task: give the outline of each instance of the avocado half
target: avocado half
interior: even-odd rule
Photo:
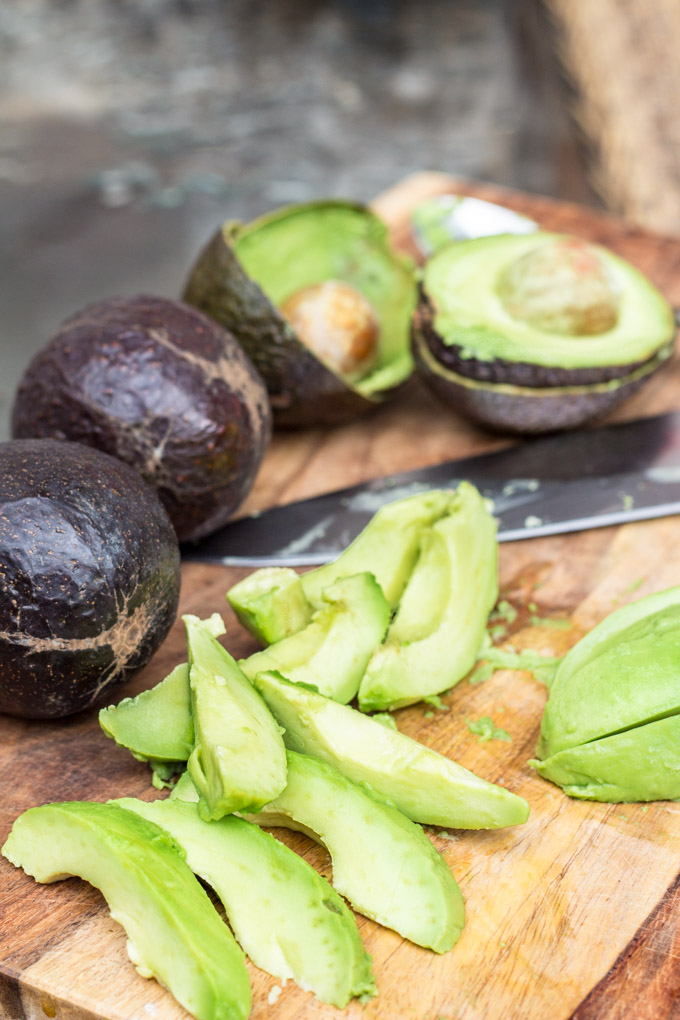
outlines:
[[[435,253],[422,272],[419,303],[412,322],[412,347],[417,367],[426,383],[450,405],[490,428],[519,433],[537,433],[573,427],[612,410],[636,391],[671,357],[675,327],[673,309],[656,288],[633,266],[604,248],[558,234],[539,232],[524,236],[500,235],[451,244]],[[532,281],[522,278],[522,309],[507,298],[507,281],[517,265],[527,265],[539,250],[547,251],[550,245],[570,247],[596,267],[597,281],[610,295],[610,307],[595,307],[571,316],[586,326],[582,332],[557,321],[553,330],[523,314],[537,295]],[[562,292],[572,284],[557,273],[554,283]]]
[[[199,308],[230,329],[265,379],[277,426],[298,426],[339,423],[366,412],[388,399],[411,374],[413,362],[409,344],[410,319],[416,303],[416,287],[411,260],[392,251],[386,226],[366,206],[342,200],[326,200],[288,206],[247,224],[235,221],[225,223],[198,257],[185,288],[184,301]],[[305,345],[279,309],[296,293],[329,280],[346,282],[370,303],[378,324],[377,353],[371,368],[362,379],[351,381],[331,369]]]

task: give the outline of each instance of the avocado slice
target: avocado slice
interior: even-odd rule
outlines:
[[[501,235],[454,243],[436,252],[423,270],[420,303],[414,317],[413,354],[425,381],[448,402],[490,427],[519,432],[537,432],[572,426],[610,410],[642,385],[670,357],[675,329],[672,307],[636,268],[604,248],[559,234],[539,232],[523,236]]]
[[[311,620],[312,608],[305,595],[301,577],[290,567],[270,567],[257,570],[232,587],[227,594],[227,599],[240,622],[250,633],[264,645],[275,643],[303,629]]]
[[[199,813],[204,820],[213,820],[237,810],[256,810],[276,797],[286,785],[285,751],[280,730],[266,705],[229,654],[212,634],[211,624],[188,615],[183,617],[187,634],[191,703],[195,734],[195,744],[188,761],[188,770],[200,794]]]
[[[102,891],[114,919],[125,928],[128,954],[142,977],[155,976],[197,1020],[246,1020],[251,1004],[249,979],[242,953],[226,925],[222,922],[173,839],[157,825],[117,805],[85,802],[65,802],[28,809],[16,821],[1,853],[12,863],[42,883],[53,882],[75,874]]]
[[[196,259],[184,292],[184,300],[207,313],[231,331],[259,370],[268,388],[276,425],[291,426],[332,423],[352,419],[385,401],[409,377],[413,366],[409,345],[410,318],[417,298],[411,260],[391,249],[386,226],[365,205],[341,200],[325,200],[287,206],[250,223],[226,222]],[[300,338],[280,310],[291,297],[328,280],[347,284],[369,303],[379,325],[377,355],[369,373],[359,380],[344,377],[317,356]]]
[[[680,696],[677,680],[680,663],[680,586],[642,598],[610,614],[568,652],[557,670],[543,715],[537,761],[533,763],[541,775],[563,786],[570,795],[602,800],[646,800],[680,796],[680,783],[675,745],[680,708]]]
[[[276,672],[269,671],[256,675],[254,683],[280,724],[285,728],[284,738],[288,749],[317,757],[333,765],[346,776],[358,783],[366,782],[413,821],[455,828],[498,828],[525,822],[530,811],[527,802],[503,788],[487,782],[451,760],[360,712],[329,699],[308,688],[290,682]]]
[[[322,592],[324,606],[315,613],[311,622],[303,630],[239,662],[240,668],[251,681],[257,673],[270,669],[278,670],[292,681],[314,686],[319,692],[340,702],[347,703],[356,695],[367,664],[375,648],[385,638],[391,615],[390,606],[373,575],[368,572],[341,578]]]
[[[353,782],[328,762],[288,750],[288,781],[285,790],[251,819],[263,825],[287,827],[304,832],[327,848],[333,862],[333,885],[358,911],[415,943],[442,953],[450,950],[460,936],[465,921],[464,904],[460,890],[449,868],[420,827],[364,784]]]
[[[181,781],[185,799],[146,802],[126,797],[115,803],[151,821],[170,834],[186,854],[187,866],[216,891],[240,945],[256,966],[285,981],[289,978],[324,1001],[343,1008],[353,996],[375,994],[370,958],[364,949],[351,911],[323,877],[284,844],[249,821],[232,815],[211,823],[201,820],[198,811],[196,788]]]
[[[496,524],[477,488],[463,481],[459,486],[447,514],[422,533],[419,557],[402,596],[397,613],[383,644],[375,649],[359,687],[359,706],[364,711],[404,706],[452,687],[473,667],[486,632],[487,618],[498,596]]]

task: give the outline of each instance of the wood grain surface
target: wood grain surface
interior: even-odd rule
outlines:
[[[533,813],[525,826],[494,832],[429,832],[461,884],[469,917],[460,943],[443,957],[419,948],[372,922],[359,917],[360,932],[373,959],[380,997],[341,1012],[251,967],[254,1020],[327,1020],[344,1015],[349,1020],[550,1020],[680,1016],[680,946],[677,931],[680,918],[680,804],[606,805],[571,801],[527,767],[536,743],[546,690],[527,673],[500,671],[484,684],[461,683],[445,699],[445,712],[417,705],[397,713],[398,728],[529,799]],[[84,1020],[95,1016],[114,1020],[179,1020],[187,1015],[157,983],[139,978],[126,957],[124,932],[110,918],[99,892],[76,879],[41,887],[3,860],[0,864],[0,1011],[7,1020]],[[680,581],[680,517],[501,546],[501,591],[520,611],[512,629],[512,644],[559,655],[614,607]],[[379,475],[501,445],[504,441],[464,422],[414,383],[400,402],[348,427],[277,435],[247,505],[249,509],[280,503]],[[0,841],[22,809],[47,801],[122,796],[155,797],[147,769],[105,738],[91,712],[53,724],[0,719]],[[410,248],[409,212],[422,197],[459,188],[527,212],[546,226],[602,241],[635,263],[680,305],[680,241],[654,236],[585,209],[423,173],[403,182],[375,202],[401,247]],[[184,568],[181,612],[225,612],[228,648],[238,657],[255,647],[228,610],[223,593],[246,572],[190,563]],[[680,407],[680,365],[678,359],[617,413],[618,418],[632,418]],[[148,668],[120,693],[128,695],[155,684],[184,656],[182,628],[178,623]],[[465,722],[489,714],[513,741],[479,743]],[[329,857],[303,835],[284,832],[281,837],[329,876]],[[531,624],[528,604],[536,602],[539,616],[569,619],[567,630]]]

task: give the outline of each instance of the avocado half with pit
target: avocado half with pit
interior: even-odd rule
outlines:
[[[413,320],[412,345],[417,366],[427,384],[457,410],[494,429],[523,433],[537,433],[573,427],[608,412],[636,391],[670,358],[675,330],[673,310],[656,288],[633,266],[606,249],[569,236],[540,232],[524,236],[500,235],[451,244],[435,253],[422,272],[420,300]]]
[[[386,226],[367,207],[347,201],[328,200],[286,207],[247,224],[227,221],[197,258],[184,293],[184,299],[229,328],[265,379],[277,426],[298,426],[336,423],[354,418],[385,401],[411,374],[413,363],[409,342],[410,321],[416,302],[416,287],[411,260],[392,251]]]

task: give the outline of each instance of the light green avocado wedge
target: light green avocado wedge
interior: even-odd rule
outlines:
[[[352,997],[375,993],[370,957],[364,950],[353,914],[324,878],[284,844],[244,819],[231,815],[214,822],[201,821],[196,804],[178,798],[180,794],[190,800],[199,797],[185,772],[170,800],[147,802],[124,797],[118,804],[165,829],[181,847],[191,870],[214,889],[224,906],[235,937],[256,966],[285,981],[290,978],[323,1001],[344,1008]]]
[[[312,609],[303,590],[301,577],[290,567],[270,567],[257,570],[232,587],[227,594],[227,599],[241,624],[264,645],[280,641],[301,630],[311,621]]]
[[[641,599],[610,614],[568,652],[556,672],[543,716],[537,761],[533,763],[541,775],[561,785],[571,796],[616,802],[680,797],[680,762],[676,742],[680,729],[680,586]]]
[[[285,790],[252,819],[262,825],[287,827],[305,832],[328,849],[333,863],[333,885],[360,912],[417,944],[442,953],[450,950],[460,936],[465,919],[463,898],[451,870],[420,827],[364,784],[353,782],[328,763],[312,757],[288,751],[288,781]]]
[[[305,687],[291,683],[278,673],[270,671],[256,675],[254,683],[285,732],[286,746],[291,750],[314,756],[328,762],[355,782],[365,781],[413,821],[455,828],[488,829],[524,823],[530,814],[527,802],[503,788],[486,782],[455,762],[348,706],[341,705]]]
[[[43,884],[75,874],[102,891],[113,919],[122,925],[128,937],[128,955],[142,976],[155,976],[196,1020],[245,1020],[252,1006],[249,981],[242,952],[192,872],[174,840],[158,826],[117,805],[85,802],[67,802],[28,809],[17,819],[1,852],[9,861]]]
[[[279,727],[266,705],[230,655],[211,633],[212,624],[188,615],[183,617],[187,634],[192,715],[194,720],[195,746],[188,760],[188,770],[200,795],[199,812],[204,820],[213,820],[238,810],[255,811],[276,797],[286,785],[286,767],[285,750]]]
[[[486,630],[487,619],[498,595],[496,524],[477,488],[463,481],[458,487],[447,514],[422,532],[419,558],[403,592],[397,613],[384,643],[375,649],[359,687],[359,705],[362,710],[391,709],[407,705],[450,688],[463,678],[475,664]]]
[[[257,673],[267,670],[278,670],[290,680],[314,686],[323,694],[342,703],[348,703],[356,694],[367,664],[375,648],[384,638],[391,616],[390,606],[372,574],[362,573],[348,577],[341,577],[322,593],[323,607],[316,611],[311,621],[303,630],[239,662],[240,667],[251,681]]]
[[[447,513],[456,494],[445,490],[432,490],[392,502],[380,508],[363,530],[336,560],[302,575],[302,584],[307,599],[317,609],[323,606],[323,591],[340,578],[367,571],[373,574],[392,608],[397,606],[417,558],[422,531]]]

